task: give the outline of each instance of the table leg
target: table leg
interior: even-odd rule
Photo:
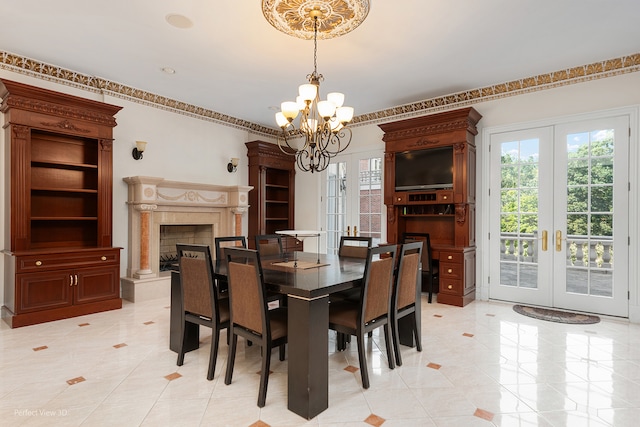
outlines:
[[[311,299],[288,295],[288,409],[307,419],[313,418],[328,408],[328,323],[329,301],[328,296]]]

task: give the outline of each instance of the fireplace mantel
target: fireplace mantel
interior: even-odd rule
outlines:
[[[170,275],[160,275],[159,248],[160,226],[183,224],[188,225],[203,224],[212,226],[212,236],[246,235],[243,225],[242,217],[248,210],[248,192],[254,187],[248,186],[226,186],[200,183],[172,181],[157,177],[136,176],[123,178],[128,185],[128,222],[129,226],[126,277],[121,279],[123,298],[133,301],[168,296],[170,287]]]

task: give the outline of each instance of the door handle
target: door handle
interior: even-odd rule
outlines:
[[[542,233],[542,251],[547,251],[548,249],[548,234],[547,230],[543,230]]]
[[[354,236],[357,236],[358,235],[357,226],[354,226],[353,228]]]
[[[73,277],[74,276],[70,274],[69,277],[70,275],[70,286],[72,287],[74,283]]]
[[[351,236],[351,231],[350,226],[347,226],[347,236]]]
[[[556,251],[559,252],[562,250],[562,234],[561,230],[557,230],[556,233]]]

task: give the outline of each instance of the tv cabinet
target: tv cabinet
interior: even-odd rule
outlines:
[[[476,278],[475,269],[475,197],[476,152],[475,139],[477,132],[476,125],[482,116],[473,107],[378,125],[384,131],[385,153],[384,201],[387,208],[387,242],[399,243],[403,233],[430,233],[433,258],[439,262],[439,277],[438,302],[458,306],[464,306],[475,299]],[[425,190],[395,191],[395,157],[397,153],[438,147],[453,146],[453,188]]]
[[[5,168],[5,187],[7,214],[4,255],[5,267],[3,318],[12,328],[120,308],[119,265],[120,249],[112,247],[112,130],[116,124],[114,116],[121,107],[51,91],[7,80],[0,80],[1,111],[4,115]]]

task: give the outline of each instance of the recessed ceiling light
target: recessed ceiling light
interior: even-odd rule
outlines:
[[[165,18],[168,23],[176,28],[185,29],[192,27],[194,23],[190,19],[183,15],[177,14],[168,14]]]
[[[168,67],[164,67],[161,69],[164,73],[169,74],[174,74],[176,73],[175,69]]]

